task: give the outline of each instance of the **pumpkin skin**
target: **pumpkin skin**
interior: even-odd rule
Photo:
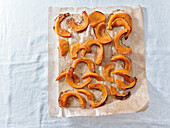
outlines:
[[[110,74],[113,69],[114,71],[114,63],[110,63],[106,64],[103,68],[103,72],[104,78],[108,81],[113,83],[114,82],[114,78],[113,77],[112,78]]]
[[[80,93],[82,93],[86,95],[89,100],[94,101],[94,97],[93,93],[86,89],[77,89],[76,91]]]
[[[61,56],[65,56],[68,52],[69,50],[69,42],[67,40],[63,39],[59,39],[59,47]]]
[[[88,78],[89,77],[93,77],[97,80],[99,81],[103,81],[103,79],[98,73],[88,72],[90,73],[86,73],[86,74],[82,76],[82,79]]]

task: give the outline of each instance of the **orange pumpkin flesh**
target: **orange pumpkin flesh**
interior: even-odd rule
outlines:
[[[112,41],[112,39],[108,33],[106,31],[106,27],[105,22],[102,22],[98,24],[94,29],[97,40],[102,44],[104,44],[108,43]]]
[[[86,95],[88,99],[94,101],[94,97],[93,93],[86,89],[77,89],[77,92],[82,93]]]
[[[69,16],[69,13],[64,13],[66,14],[61,14],[57,17],[55,26],[55,30],[58,35],[64,37],[71,37],[71,33],[66,30],[62,29],[61,30],[60,24],[64,19],[65,17]]]
[[[75,73],[73,73],[73,80],[75,83],[79,83],[80,81],[80,80],[79,76]],[[67,72],[64,72],[60,74],[56,79],[56,81],[60,80],[62,77],[66,76]]]
[[[111,95],[116,99],[122,100],[128,98],[130,96],[130,92],[128,92],[124,94],[119,94],[116,89],[115,87],[111,86],[109,86],[109,90]]]
[[[72,67],[74,70],[76,66],[79,62],[82,62],[87,63],[88,67],[91,72],[95,72],[95,69],[93,61],[87,58],[80,58],[76,60],[75,61]]]
[[[114,69],[114,63],[108,63],[110,64],[106,64],[103,68],[103,74],[105,79],[110,82],[114,82],[114,78],[113,77],[112,78],[110,74],[112,69],[113,71]]]
[[[64,56],[68,53],[69,49],[69,42],[67,40],[63,39],[59,39],[59,45],[61,56]]]
[[[122,60],[124,63],[124,69],[127,69],[125,70],[130,71],[131,67],[131,61],[126,57],[122,55],[119,55],[112,57],[111,60],[112,61],[114,62],[118,60]]]
[[[73,96],[79,99],[80,101],[81,107],[84,108],[85,108],[86,104],[86,103],[82,96],[75,92],[64,92],[59,98],[59,102],[61,107],[65,107],[66,108],[70,106],[67,104],[67,99],[68,101],[69,97]]]
[[[130,83],[131,83],[131,76],[130,72],[124,69],[119,69],[115,70],[112,72],[113,74],[123,76],[125,80],[126,81]]]
[[[106,100],[108,95],[107,90],[105,85],[101,83],[91,83],[93,84],[89,84],[88,87],[90,89],[97,89],[101,91],[102,91],[103,95],[103,97],[101,101],[99,102],[92,101],[91,105],[94,109],[94,107],[98,107],[102,105],[102,103],[103,105]]]
[[[121,79],[117,79],[116,82],[117,85],[120,89],[125,90],[133,88],[136,84],[137,80],[137,78],[135,76],[133,80],[130,84],[125,84]]]
[[[79,25],[75,23],[73,18],[68,19],[67,22],[67,23],[71,29],[77,32],[82,32],[83,31],[88,27],[89,23],[88,16],[86,12],[87,11],[83,11],[84,18],[84,22],[80,25]]]
[[[98,24],[102,22],[105,22],[106,18],[105,18],[104,14],[98,11],[96,11],[92,12],[89,16],[89,20],[90,24],[93,28]]]
[[[93,77],[97,79],[95,80],[102,81],[103,81],[103,79],[98,73],[88,72],[90,73],[86,73],[82,78],[83,79],[90,77]]]
[[[127,33],[127,30],[125,29],[123,30],[117,34],[116,35],[114,38],[114,41],[115,47],[118,53],[123,54],[128,54],[132,53],[132,49],[131,48],[127,48],[120,45],[119,40],[121,36]]]
[[[71,86],[77,89],[85,87],[87,85],[91,82],[91,78],[90,77],[87,79],[86,80],[84,83],[80,84],[76,84],[73,79],[73,70],[75,69],[71,68],[70,68],[66,75],[65,81]]]

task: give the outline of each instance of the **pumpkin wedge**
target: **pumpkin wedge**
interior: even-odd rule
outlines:
[[[105,22],[102,22],[98,24],[94,29],[97,40],[102,44],[110,43],[112,40],[112,39],[109,34],[109,33],[106,32],[106,27]]]
[[[113,83],[114,82],[114,78],[113,77],[112,78],[110,74],[112,69],[113,71],[114,69],[114,63],[108,63],[110,64],[106,64],[103,68],[103,72],[104,78],[108,81]]]
[[[111,95],[116,99],[122,100],[128,98],[130,96],[130,92],[129,92],[122,94],[118,93],[115,87],[111,86],[109,86],[109,90]]]
[[[80,62],[83,62],[87,64],[89,69],[91,72],[95,72],[95,67],[93,61],[87,58],[80,58],[76,60],[75,61],[72,67],[74,69],[75,69],[77,64]]]
[[[77,92],[82,93],[86,95],[88,99],[94,101],[94,97],[93,93],[86,89],[77,89]]]
[[[115,70],[112,72],[113,74],[123,76],[125,80],[126,81],[130,83],[131,83],[131,76],[130,72],[125,69],[119,69]]]
[[[73,77],[73,73],[74,69],[71,67],[67,73],[66,76],[65,81],[71,86],[77,89],[83,88],[84,87],[90,83],[91,82],[91,78],[90,77],[87,79],[86,80],[84,83],[80,84],[76,84],[74,81]]]
[[[126,57],[122,55],[118,55],[113,57],[112,56],[111,61],[116,62],[114,61],[120,60],[124,62],[124,69],[127,69],[125,70],[130,71],[131,67],[131,61]]]
[[[80,80],[79,76],[75,73],[73,73],[73,80],[75,83],[79,83],[80,81]],[[60,80],[62,77],[66,76],[67,72],[64,72],[60,74],[56,79],[56,81]]]
[[[64,13],[66,14],[61,14],[57,17],[55,26],[55,30],[58,35],[64,37],[71,37],[71,33],[66,30],[65,30],[60,27],[60,23],[68,16],[69,16],[69,13]]]
[[[61,56],[64,56],[68,53],[69,49],[69,42],[67,40],[63,39],[59,39],[59,45]]]
[[[121,36],[127,33],[127,30],[125,29],[123,30],[117,34],[116,35],[114,38],[114,41],[115,47],[118,53],[122,54],[125,55],[123,54],[128,54],[132,53],[132,49],[131,48],[127,48],[120,45],[119,40]]]
[[[130,15],[126,13],[118,13],[114,14],[112,13],[109,17],[109,19],[107,25],[107,29],[112,30],[113,29],[112,24],[113,21],[117,18],[121,18],[125,19],[126,23],[127,22],[131,29],[132,29],[132,19]]]
[[[125,37],[125,39],[127,39],[131,32],[131,29],[127,22],[126,23],[125,19],[121,18],[117,18],[112,22],[112,26],[113,28],[116,27],[124,26],[124,27],[127,31],[127,33]]]
[[[62,94],[61,95],[59,98],[59,102],[61,107],[65,107],[65,108],[69,107],[68,103],[67,102],[69,98],[69,97],[73,96],[79,99],[80,103],[82,108],[85,108],[86,104],[86,103],[83,97],[79,94],[75,92],[65,92]]]
[[[82,75],[82,79],[88,78],[89,77],[93,77],[97,80],[99,81],[103,81],[103,79],[98,73],[88,72],[90,73],[86,73],[83,77]]]
[[[104,52],[104,48],[103,48],[102,44],[101,44],[96,40],[88,40],[84,45],[87,47],[89,51],[88,52],[91,52],[92,51],[90,47],[93,45],[98,45],[100,48],[100,53],[97,58],[96,61],[96,65],[99,65],[102,61],[103,56]],[[86,52],[85,48],[84,50],[83,48],[80,54],[83,56],[85,56]],[[89,49],[90,49],[91,50],[89,50]]]
[[[96,11],[92,12],[89,16],[89,20],[90,24],[93,28],[98,24],[102,22],[105,22],[106,18],[105,18],[104,14],[98,11]]]
[[[91,83],[93,84],[89,84],[88,87],[90,89],[97,89],[101,91],[102,91],[103,95],[103,97],[101,101],[99,102],[92,101],[91,105],[93,108],[98,107],[102,105],[103,105],[106,100],[108,95],[107,90],[105,85],[101,83]]]
[[[117,79],[116,82],[117,85],[120,89],[125,90],[133,88],[136,84],[137,80],[137,78],[135,76],[130,84],[125,84],[121,79]]]
[[[74,19],[72,18],[71,18],[67,20],[67,24],[68,24],[70,28],[76,32],[82,32],[83,31],[88,27],[89,23],[88,16],[86,12],[87,11],[83,11],[84,18],[83,22],[84,21],[83,23],[79,25],[75,23]]]

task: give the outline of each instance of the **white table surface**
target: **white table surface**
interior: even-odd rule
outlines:
[[[0,0],[0,128],[4,128],[8,127],[15,128],[37,128],[78,127],[76,128],[85,127],[114,127],[118,128],[123,127],[129,128],[133,127],[138,128],[153,128],[162,127],[166,128],[170,127],[170,81],[169,83],[170,75],[170,23],[169,19],[170,15],[170,0],[95,0],[91,1],[83,0],[18,0]],[[112,6],[135,6],[140,5],[143,7],[145,19],[145,33],[146,55],[146,72],[150,98],[149,108],[144,112],[132,114],[117,114],[108,116],[94,117],[57,118],[50,119],[48,111],[48,66],[48,6],[69,7],[89,7]]]

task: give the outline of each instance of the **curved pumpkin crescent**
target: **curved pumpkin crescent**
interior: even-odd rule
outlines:
[[[127,31],[127,33],[125,37],[125,39],[127,39],[131,32],[131,29],[127,22],[126,23],[125,19],[121,18],[117,18],[112,22],[112,26],[113,28],[116,27],[124,26],[124,27]]]
[[[102,22],[98,24],[94,29],[97,40],[102,44],[110,43],[112,40],[112,39],[109,34],[109,33],[106,32],[106,27],[105,22]]]
[[[107,90],[105,85],[101,83],[91,83],[93,84],[89,84],[88,87],[90,89],[97,89],[102,91],[103,95],[103,97],[101,101],[100,102],[96,102],[92,101],[91,106],[94,107],[98,107],[102,105],[102,103],[103,105],[106,100],[108,95]]]
[[[88,72],[90,73],[86,73],[83,77],[82,75],[82,79],[88,78],[89,77],[93,77],[97,79],[95,80],[102,81],[103,81],[103,79],[98,73]]]
[[[88,67],[91,72],[95,72],[95,67],[93,61],[87,58],[80,58],[76,60],[75,61],[72,67],[74,70],[76,66],[79,62],[82,62],[87,63]]]
[[[119,40],[121,36],[127,33],[127,30],[125,29],[123,30],[117,34],[116,35],[114,38],[114,41],[115,47],[118,53],[123,54],[127,54],[132,53],[132,49],[131,48],[127,48],[120,45]]]
[[[60,52],[61,56],[64,56],[68,53],[69,49],[69,42],[67,40],[63,39],[59,39],[58,42],[59,40],[59,44]]]
[[[65,17],[69,16],[69,13],[64,13],[66,14],[61,14],[57,17],[55,26],[55,30],[58,35],[64,37],[71,37],[71,33],[66,30],[62,29],[61,30],[60,24],[64,19]]]
[[[105,79],[110,82],[114,82],[114,78],[113,77],[112,78],[110,74],[112,69],[113,71],[114,69],[114,63],[108,63],[110,64],[106,64],[103,68],[103,74]]]
[[[77,89],[85,87],[87,85],[91,82],[91,78],[90,77],[87,79],[86,80],[84,83],[80,84],[75,84],[73,78],[73,70],[75,70],[71,67],[67,73],[66,76],[65,81],[71,86]]]
[[[104,52],[104,48],[103,48],[102,44],[101,44],[96,40],[88,40],[84,45],[89,49],[91,50],[87,51],[89,52],[93,51],[91,49],[90,47],[93,45],[98,45],[100,48],[100,53],[97,58],[96,60],[96,64],[99,65],[102,61],[103,56]],[[87,50],[83,49],[80,54],[83,56],[85,56],[86,52],[86,51]]]
[[[79,25],[75,23],[73,18],[68,19],[67,22],[70,28],[75,31],[78,32],[82,32],[83,31],[88,27],[89,23],[88,16],[86,12],[87,11],[83,11],[84,18],[84,22],[80,25]]]
[[[128,71],[130,71],[131,67],[131,61],[126,57],[122,55],[118,55],[113,57],[112,56],[111,61],[113,61],[114,62],[118,60],[122,60],[124,63],[124,68]]]
[[[130,84],[131,82],[131,76],[130,72],[125,69],[116,69],[118,70],[114,70],[112,73],[116,75],[120,75],[124,77],[125,81],[129,82]]]
[[[77,89],[77,92],[82,93],[86,95],[88,99],[94,101],[94,97],[93,93],[86,89]]]
[[[136,84],[137,80],[137,79],[138,78],[134,77],[132,82],[129,84],[125,84],[121,79],[117,79],[116,82],[117,85],[120,89],[125,90],[133,88]]]
[[[80,81],[80,80],[79,76],[75,73],[73,73],[73,80],[75,83],[79,83]],[[67,72],[64,72],[60,74],[56,79],[56,81],[57,81],[63,77],[66,76]]]
[[[65,107],[65,108],[69,107],[67,103],[68,98],[72,96],[73,96],[79,99],[81,104],[81,107],[84,108],[85,108],[86,104],[85,101],[82,96],[75,92],[64,92],[59,98],[59,102],[61,107]]]
[[[116,99],[122,100],[128,98],[130,96],[130,92],[128,92],[124,94],[119,94],[116,89],[115,87],[111,86],[109,86],[109,90],[111,95]]]
[[[127,22],[131,29],[132,29],[132,19],[130,15],[126,13],[119,13],[113,14],[113,13],[109,16],[109,20],[107,24],[107,29],[112,30],[113,29],[112,24],[113,21],[117,18],[121,18],[125,19],[126,23]]]

